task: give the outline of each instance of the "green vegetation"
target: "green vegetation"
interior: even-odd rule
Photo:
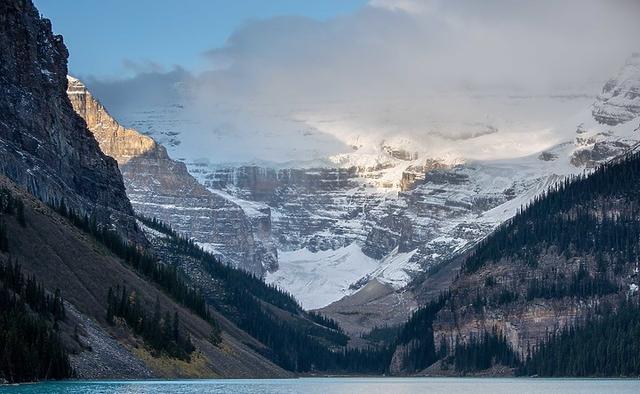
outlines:
[[[456,343],[453,353],[453,361],[456,371],[463,373],[475,372],[488,369],[495,365],[501,365],[509,367],[516,367],[520,365],[518,356],[511,348],[503,334],[497,332],[495,328],[491,333],[485,332],[478,337],[472,337],[467,343]]]
[[[228,266],[219,262],[217,258],[211,254],[205,251],[191,240],[184,237],[175,232],[171,227],[155,218],[151,219],[138,216],[138,219],[147,226],[168,236],[166,239],[171,250],[175,253],[185,255],[200,261],[203,263],[203,267],[210,273],[212,277],[220,280],[225,283],[232,284],[231,288],[242,288],[247,290],[255,297],[278,307],[286,311],[293,313],[299,313],[302,309],[293,296],[281,290],[277,286],[264,283],[260,278],[251,273]],[[224,303],[217,306],[224,308]]]
[[[22,227],[26,226],[26,220],[24,214],[24,203],[18,198],[14,197],[9,189],[2,187],[0,190],[0,251],[5,252],[9,250],[6,224],[3,219],[3,215],[15,215],[18,222]]]
[[[576,176],[556,185],[519,212],[513,218],[502,225],[490,236],[483,240],[464,263],[464,270],[469,273],[475,272],[485,264],[507,258],[524,262],[535,267],[542,252],[552,247],[568,256],[594,256],[601,269],[611,265],[617,273],[623,263],[640,260],[640,245],[637,241],[640,237],[640,197],[637,180],[640,173],[640,153],[632,153],[616,161],[599,166],[592,174]],[[604,279],[594,279],[600,282],[588,285],[595,294],[608,290]],[[584,296],[582,289],[576,288],[576,293],[567,288],[559,292],[559,296]],[[550,289],[546,293],[553,294],[556,290]]]
[[[411,317],[399,332],[396,345],[403,345],[407,346],[407,351],[404,357],[403,362],[404,367],[409,371],[418,371],[429,366],[442,357],[446,356],[446,349],[442,349],[438,352],[436,351],[433,333],[433,322],[437,314],[445,305],[446,301],[450,299],[450,294],[444,293],[435,300],[413,313]]]
[[[183,332],[180,326],[179,315],[177,311],[171,314],[166,310],[163,315],[158,298],[156,300],[153,314],[149,314],[142,305],[139,295],[136,291],[128,292],[124,286],[117,286],[114,291],[110,286],[107,298],[107,314],[106,318],[109,324],[116,325],[116,318],[122,318],[136,335],[140,335],[156,357],[163,354],[186,361],[190,361],[190,355],[195,349],[188,334]]]
[[[387,325],[380,327],[376,326],[368,332],[362,335],[362,338],[376,343],[389,345],[395,343],[402,326],[388,326]]]
[[[8,252],[9,250],[7,233],[6,226],[1,216],[0,218],[0,252]]]
[[[183,273],[178,270],[175,266],[162,263],[153,255],[141,249],[136,245],[123,241],[120,235],[115,232],[97,224],[95,220],[87,215],[82,216],[67,207],[62,200],[59,204],[54,204],[56,211],[68,219],[77,227],[89,234],[141,274],[155,283],[176,301],[189,308],[198,315],[213,324],[217,324],[213,318],[209,315],[209,311],[201,290],[188,285]]]
[[[590,319],[582,326],[566,328],[558,335],[550,335],[545,342],[537,349],[533,349],[533,355],[528,356],[525,364],[518,369],[519,375],[562,376],[573,376],[577,377],[592,376],[615,376],[636,377],[640,375],[640,306],[628,302],[623,302],[616,312],[604,312],[602,316]]]
[[[34,276],[25,278],[19,264],[13,262],[0,265],[0,280],[3,285],[0,291],[0,377],[12,383],[16,382],[35,381],[43,379],[59,379],[71,377],[73,373],[68,357],[57,332],[57,322],[65,319],[64,304],[60,293],[57,289],[53,295],[48,294]]]
[[[382,373],[386,371],[392,352],[390,348],[346,349],[348,337],[340,330],[335,322],[322,316],[304,311],[293,297],[272,285],[265,284],[261,279],[250,273],[227,266],[193,242],[179,235],[167,225],[156,219],[139,218],[142,223],[166,235],[165,243],[172,255],[183,256],[197,260],[215,282],[220,284],[220,291],[208,293],[208,300],[222,313],[239,327],[267,346],[268,351],[257,350],[283,368],[296,372],[324,371],[374,373]],[[269,304],[287,312],[289,316],[275,313]]]
[[[320,314],[313,311],[308,311],[307,315],[311,320],[322,326],[329,328],[343,334],[343,331],[336,321],[332,319]]]
[[[583,298],[594,296],[600,296],[618,292],[619,288],[601,273],[594,277],[590,276],[588,271],[581,265],[577,272],[573,274],[569,282],[561,279],[549,280],[543,280],[535,278],[530,281],[528,287],[526,297],[527,300],[532,300],[536,298],[546,298],[546,299],[567,297],[567,296]]]

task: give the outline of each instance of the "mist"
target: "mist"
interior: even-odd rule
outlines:
[[[434,156],[459,156],[467,158],[498,158],[535,152],[563,139],[569,131],[558,128],[564,119],[587,109],[605,81],[614,75],[632,53],[638,50],[640,1],[451,1],[375,0],[357,12],[322,21],[292,15],[248,22],[232,34],[224,47],[211,49],[201,55],[207,60],[206,70],[159,70],[155,67],[142,70],[135,78],[113,81],[86,78],[90,88],[118,118],[131,123],[133,109],[152,106],[153,102],[181,102],[191,123],[179,127],[181,143],[173,149],[180,157],[218,161],[279,161],[316,159],[357,149],[363,152],[375,151],[382,144],[407,146]]]

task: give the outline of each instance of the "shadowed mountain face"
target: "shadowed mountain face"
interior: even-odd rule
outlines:
[[[286,372],[253,350],[264,348],[261,344],[214,311],[209,315],[195,312],[168,284],[157,279],[161,272],[172,272],[168,265],[153,256],[151,246],[135,219],[116,161],[104,154],[82,118],[75,113],[67,96],[67,51],[60,36],[52,36],[50,22],[41,18],[30,0],[8,0],[0,3],[0,192],[0,264],[19,264],[26,275],[35,275],[42,284],[42,293],[49,294],[60,288],[67,315],[57,322],[56,333],[71,357],[71,364],[79,378],[212,377],[257,377],[289,376]],[[108,319],[109,288],[127,288],[137,304],[145,310],[156,303],[158,310],[177,316],[173,321],[178,330],[182,329],[198,350],[189,361],[155,352],[131,325]],[[129,155],[146,154],[154,144],[141,138]],[[120,235],[145,246],[145,251],[126,245],[106,229],[114,229]],[[131,255],[144,256],[155,274],[132,262]],[[221,330],[222,346],[215,346],[210,338],[217,321]],[[46,203],[62,203],[65,209],[53,210]],[[17,349],[10,344],[5,349],[9,354]],[[6,287],[8,279],[4,276],[2,286]]]
[[[234,202],[208,190],[189,174],[185,165],[170,158],[165,148],[149,137],[141,134],[135,130],[122,127],[90,93],[79,80],[69,77],[69,86],[67,92],[74,109],[82,117],[100,145],[103,152],[117,161],[122,172],[128,195],[135,210],[144,216],[157,218],[172,225],[176,230],[205,245],[227,263],[261,276],[267,271],[277,268],[277,252],[270,242],[270,221],[269,212],[264,213],[265,217],[254,221]]]
[[[68,53],[61,36],[53,36],[49,20],[41,18],[30,0],[7,0],[0,3],[0,84],[2,91],[0,98],[0,172],[28,190],[42,200],[48,202],[59,202],[64,199],[65,205],[75,210],[95,217],[98,222],[111,225],[129,239],[141,241],[141,236],[135,228],[132,207],[127,198],[121,176],[115,161],[102,153],[96,141],[87,129],[84,121],[74,111],[65,93],[67,85],[67,61]]]

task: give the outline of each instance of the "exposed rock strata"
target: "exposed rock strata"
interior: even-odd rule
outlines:
[[[220,256],[223,261],[261,276],[267,270],[277,268],[277,251],[270,245],[270,213],[267,209],[258,220],[251,220],[241,207],[229,199],[208,190],[191,176],[183,163],[171,159],[163,146],[158,144],[151,138],[117,123],[79,80],[70,77],[67,93],[76,112],[85,119],[88,127],[94,135],[104,153],[117,160],[123,175],[127,193],[135,210],[144,216],[157,218],[172,225],[174,229],[192,238]]]

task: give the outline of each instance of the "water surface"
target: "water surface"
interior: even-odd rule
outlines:
[[[455,394],[460,393],[489,394],[514,393],[518,394],[581,393],[640,393],[640,380],[574,379],[526,379],[504,378],[303,378],[280,380],[273,379],[259,380],[170,380],[164,381],[154,380],[132,381],[77,381],[55,382],[9,386],[0,386],[0,393],[19,394],[53,394],[62,393],[85,394],[105,394],[109,393],[136,394],[180,394],[203,393],[292,394],[298,393],[311,394],[397,394],[420,393],[440,393]]]

